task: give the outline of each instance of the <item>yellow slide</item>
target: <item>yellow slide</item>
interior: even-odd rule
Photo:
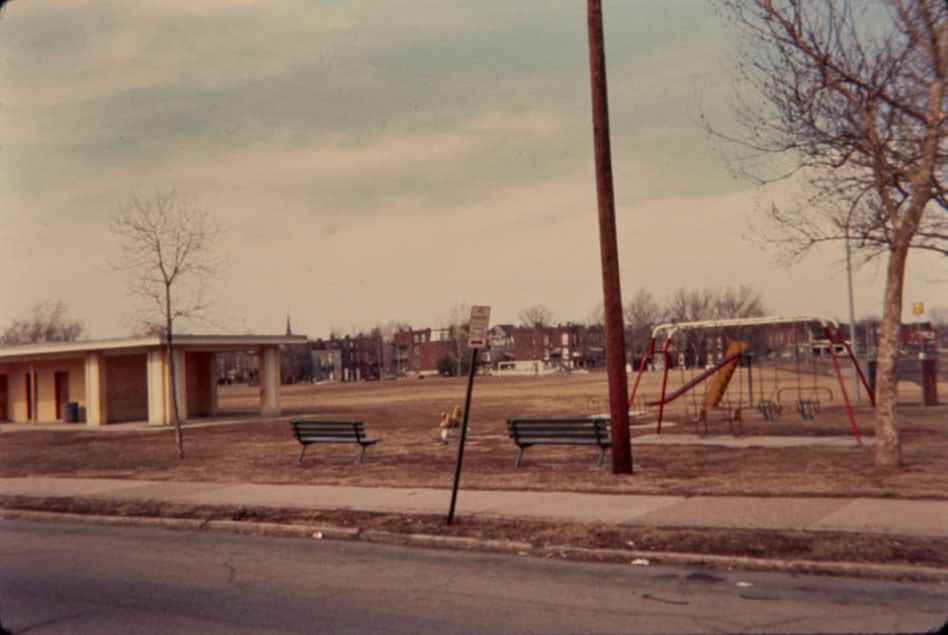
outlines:
[[[706,420],[708,409],[718,406],[724,395],[731,379],[739,365],[741,357],[746,350],[747,346],[746,342],[738,340],[733,340],[729,344],[724,358],[732,360],[724,365],[714,377],[705,397],[701,412],[701,419]]]

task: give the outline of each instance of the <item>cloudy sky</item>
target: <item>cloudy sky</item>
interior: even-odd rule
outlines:
[[[0,20],[0,328],[44,300],[63,300],[94,338],[121,336],[135,328],[133,303],[122,278],[108,270],[118,248],[106,221],[137,197],[172,188],[182,202],[211,210],[226,231],[217,243],[228,264],[214,282],[214,326],[195,325],[191,331],[281,333],[288,313],[297,332],[319,337],[398,319],[418,327],[442,325],[459,304],[491,304],[493,323],[509,322],[530,305],[545,304],[559,321],[587,321],[601,299],[584,1],[575,0],[367,1],[277,0],[115,2],[11,1]],[[623,298],[644,287],[663,300],[677,289],[751,285],[774,314],[848,315],[842,246],[821,252],[790,267],[753,237],[761,206],[781,196],[733,179],[695,121],[702,111],[724,125],[730,121],[731,36],[705,2],[696,0],[605,1],[604,15]],[[948,306],[944,265],[931,257],[912,255],[905,300]],[[881,266],[868,266],[856,273],[856,318],[881,315]]]

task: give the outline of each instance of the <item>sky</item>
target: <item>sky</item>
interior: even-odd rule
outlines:
[[[223,230],[214,250],[225,263],[209,286],[213,303],[209,322],[181,326],[190,332],[283,333],[288,315],[295,333],[318,337],[351,332],[394,320],[417,328],[445,326],[460,306],[491,305],[491,323],[512,323],[528,306],[546,305],[557,322],[588,322],[602,296],[584,1],[574,0],[384,1],[249,0],[133,2],[11,1],[0,17],[0,329],[44,301],[64,301],[92,338],[120,337],[136,330],[139,311],[125,279],[110,269],[119,251],[107,219],[129,207],[133,198],[173,190],[180,203],[209,210]],[[704,0],[605,0],[604,15],[612,152],[623,302],[645,288],[661,302],[678,290],[751,286],[772,314],[849,318],[843,248],[836,244],[791,265],[754,233],[763,223],[762,208],[792,194],[785,185],[764,191],[734,177],[697,122],[702,114],[725,126],[732,124],[733,35]],[[948,307],[948,283],[942,259],[912,253],[906,283],[906,318],[913,302]],[[870,263],[854,273],[855,318],[881,316],[883,265]]]

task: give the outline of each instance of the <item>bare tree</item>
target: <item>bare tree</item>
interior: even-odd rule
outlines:
[[[586,324],[590,326],[600,326],[604,325],[605,317],[605,312],[604,303],[598,302],[590,312],[586,320]]]
[[[672,296],[666,304],[665,315],[666,319],[673,322],[683,322],[704,320],[713,318],[715,299],[714,291],[710,289],[692,289],[680,288]]]
[[[885,5],[811,0],[716,0],[743,38],[739,81],[751,89],[738,112],[743,133],[727,137],[743,152],[732,163],[740,172],[761,182],[792,176],[805,194],[793,207],[772,207],[771,216],[777,231],[771,238],[788,246],[790,255],[800,257],[816,244],[849,239],[864,259],[886,256],[887,266],[879,347],[876,401],[876,465],[899,466],[900,446],[895,406],[898,339],[903,300],[903,282],[910,248],[948,255],[948,202],[944,180],[948,174],[946,107],[946,76],[948,72],[948,4],[943,0],[886,0]]]
[[[663,310],[651,292],[643,288],[639,288],[624,309],[626,328],[626,349],[631,353],[633,362],[637,363],[648,347],[651,337],[651,329],[662,320]]]
[[[717,319],[728,319],[737,318],[760,317],[765,315],[763,302],[760,293],[748,286],[742,285],[736,288],[728,287],[715,291],[712,309],[712,318]]]
[[[548,307],[542,304],[538,304],[524,309],[517,315],[521,326],[528,327],[543,327],[551,325],[553,320],[553,313]]]
[[[177,371],[173,350],[175,328],[180,320],[206,320],[209,307],[204,294],[204,286],[220,265],[213,256],[213,244],[220,231],[208,211],[181,203],[174,192],[156,191],[153,197],[145,199],[136,197],[126,210],[110,218],[110,229],[120,242],[121,259],[111,267],[128,275],[131,293],[145,300],[147,307],[143,316],[143,323],[152,328],[160,324],[158,330],[165,340],[165,348],[170,370],[170,382],[177,449],[180,459],[185,457],[177,381]]]
[[[546,305],[538,304],[522,310],[518,315],[521,327],[530,330],[530,350],[533,359],[538,360],[543,359],[543,354],[546,348],[544,340],[544,335],[548,335],[547,328],[553,323],[553,313]]]
[[[764,316],[765,312],[760,293],[748,286],[734,287],[695,289],[679,289],[671,298],[664,309],[664,319],[674,322],[683,322]],[[706,330],[688,330],[683,335],[687,364],[705,364],[712,349],[712,340],[716,334]],[[742,338],[748,335],[747,330],[731,328],[726,334],[730,338]]]
[[[449,310],[447,316],[440,319],[443,328],[447,329],[450,340],[450,349],[443,364],[445,369],[450,368],[452,374],[459,376],[463,373],[468,341],[468,331],[470,324],[470,305],[463,302],[456,302]]]
[[[77,341],[84,333],[84,325],[82,321],[73,319],[68,316],[68,307],[63,301],[45,301],[35,305],[32,310],[32,315],[28,318],[13,320],[9,326],[0,333],[0,345],[14,345],[45,342]]]

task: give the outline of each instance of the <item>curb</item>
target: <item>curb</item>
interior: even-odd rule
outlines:
[[[661,565],[680,566],[700,566],[723,570],[736,570],[819,575],[845,576],[862,578],[948,584],[948,569],[923,566],[876,564],[833,561],[787,560],[693,553],[630,551],[604,549],[597,550],[565,546],[551,546],[533,549],[531,555],[566,559],[608,563],[628,563],[639,566]]]
[[[0,509],[0,520],[7,519],[43,522],[59,522],[111,526],[126,526],[198,531],[217,531],[243,535],[360,541],[389,545],[504,554],[539,558],[639,566],[663,565],[676,566],[697,566],[718,569],[838,576],[944,584],[948,584],[948,569],[922,566],[803,560],[786,560],[673,552],[655,552],[608,549],[590,549],[564,545],[536,547],[526,542],[394,532],[324,525],[308,525],[226,520],[202,520],[173,518],[99,515],[8,509]]]

